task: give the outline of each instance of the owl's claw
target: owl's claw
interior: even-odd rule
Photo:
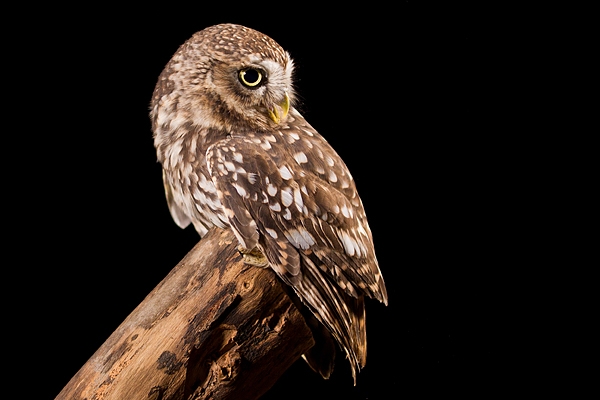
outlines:
[[[262,267],[267,267],[268,263],[267,259],[257,247],[251,250],[247,249],[240,245],[239,245],[237,249],[240,254],[243,258],[244,263],[255,266]]]

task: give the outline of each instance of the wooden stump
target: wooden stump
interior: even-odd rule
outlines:
[[[266,392],[289,367],[314,344],[311,333],[302,316],[282,288],[282,284],[271,270],[245,265],[237,251],[237,242],[231,232],[214,228],[204,237],[124,321],[72,378],[58,395],[55,400],[109,400],[256,399]]]

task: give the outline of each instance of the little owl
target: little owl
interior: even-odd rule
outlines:
[[[220,24],[197,32],[177,50],[160,75],[151,102],[151,115],[154,143],[163,171],[164,186],[169,209],[175,223],[183,229],[191,223],[201,237],[213,226],[232,230],[239,243],[239,249],[245,263],[272,269],[310,311],[306,319],[317,319],[312,323],[316,344],[304,357],[313,370],[328,378],[333,370],[335,350],[334,338],[349,360],[354,380],[366,361],[365,295],[387,304],[387,293],[374,251],[373,240],[363,206],[348,168],[337,153],[295,108],[295,94],[292,80],[293,62],[289,54],[270,37],[246,27],[233,24]]]

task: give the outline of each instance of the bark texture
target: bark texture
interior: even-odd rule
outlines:
[[[312,335],[302,316],[282,288],[281,284],[272,270],[245,265],[237,251],[237,242],[231,232],[214,228],[204,237],[125,320],[73,377],[58,395],[55,400],[126,400],[255,399],[260,398],[299,357],[314,344]]]

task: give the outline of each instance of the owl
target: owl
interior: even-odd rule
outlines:
[[[366,364],[365,296],[387,304],[387,293],[374,250],[372,234],[354,181],[345,163],[331,146],[305,119],[296,108],[296,97],[293,82],[294,63],[288,52],[268,36],[247,27],[234,24],[220,24],[201,30],[180,46],[159,76],[152,98],[150,108],[154,144],[162,170],[167,203],[174,222],[183,229],[192,223],[201,238],[212,227],[231,229],[239,244],[238,248],[244,262],[259,267],[271,268],[299,300],[315,336],[316,345],[303,356],[313,370],[328,378],[333,370],[336,348],[341,349],[349,361],[355,385],[357,372]]]

